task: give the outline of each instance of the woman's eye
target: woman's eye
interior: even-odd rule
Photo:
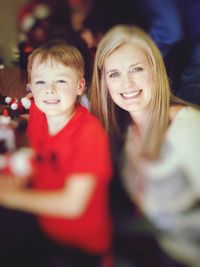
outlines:
[[[119,77],[119,73],[118,72],[114,72],[110,74],[109,77],[110,78],[112,78]]]
[[[144,70],[144,69],[140,67],[136,67],[132,69],[131,72],[140,72]]]

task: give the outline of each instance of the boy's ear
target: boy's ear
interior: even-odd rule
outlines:
[[[27,93],[32,92],[31,87],[32,86],[28,83],[26,86],[26,89]]]
[[[85,89],[85,83],[86,83],[84,78],[83,78],[79,80],[78,89],[77,93],[78,95],[82,95]]]

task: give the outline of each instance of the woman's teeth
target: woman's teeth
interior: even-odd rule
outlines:
[[[127,93],[122,93],[122,96],[126,98],[131,98],[136,96],[143,90],[138,90],[138,91]]]

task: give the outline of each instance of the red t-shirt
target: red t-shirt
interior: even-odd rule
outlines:
[[[34,178],[34,186],[36,189],[51,190],[62,188],[70,174],[79,173],[90,173],[94,174],[97,180],[97,185],[85,213],[80,218],[70,219],[61,217],[43,216],[39,216],[39,222],[43,230],[52,238],[63,244],[70,245],[81,248],[87,251],[95,253],[100,253],[109,249],[111,241],[111,221],[109,211],[108,192],[109,184],[112,174],[112,170],[109,146],[108,138],[104,130],[98,120],[85,108],[79,105],[76,109],[76,113],[63,129],[54,136],[49,136],[47,128],[47,124],[45,116],[33,103],[30,110],[30,116],[27,133],[31,144],[38,154],[37,165],[37,173]]]

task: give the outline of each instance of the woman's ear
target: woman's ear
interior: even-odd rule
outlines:
[[[81,78],[79,81],[77,94],[80,95],[82,95],[85,89],[85,85],[86,83],[84,78]]]

